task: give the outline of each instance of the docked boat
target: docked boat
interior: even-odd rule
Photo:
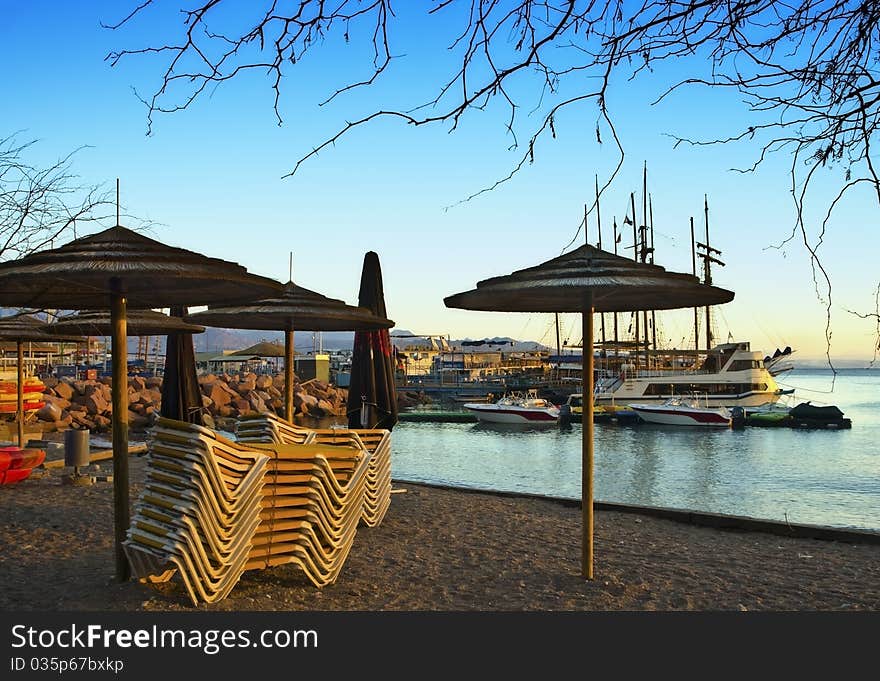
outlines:
[[[594,422],[627,423],[635,423],[639,421],[637,414],[627,406],[614,404],[606,404],[604,405],[594,405],[594,413],[593,418]],[[583,393],[571,393],[561,408],[560,420],[582,422],[583,416]]]
[[[751,351],[749,342],[736,342],[719,345],[707,352],[700,362],[686,363],[695,359],[683,352],[667,351],[665,357],[655,356],[652,370],[638,371],[631,365],[624,364],[613,372],[601,372],[596,381],[595,402],[598,406],[620,404],[659,405],[671,398],[682,395],[699,394],[708,407],[754,407],[778,401],[780,397],[794,391],[781,389],[773,375],[788,368],[780,364],[780,360],[790,356],[791,350],[769,361],[759,352]]]
[[[720,427],[730,427],[733,422],[733,416],[730,410],[724,407],[714,407],[702,406],[693,398],[676,397],[669,399],[658,405],[632,404],[628,406],[643,420],[648,423],[663,425],[684,426]]]
[[[524,393],[512,392],[504,395],[498,401],[491,403],[464,403],[463,407],[474,414],[479,421],[495,423],[518,424],[554,424],[558,422],[560,412],[559,408],[545,399],[538,397],[536,390],[530,390]]]

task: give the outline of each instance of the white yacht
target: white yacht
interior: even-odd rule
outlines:
[[[781,389],[773,376],[790,368],[787,358],[791,353],[790,348],[768,361],[762,353],[751,350],[749,342],[732,342],[718,345],[708,352],[703,351],[702,361],[684,370],[685,362],[676,356],[676,351],[667,351],[654,357],[656,369],[639,371],[631,364],[622,364],[617,372],[600,372],[595,385],[595,405],[661,404],[670,398],[699,394],[709,407],[753,407],[775,402],[783,395],[793,391]]]

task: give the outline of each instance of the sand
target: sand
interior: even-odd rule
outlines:
[[[359,528],[351,554],[336,584],[316,589],[294,565],[246,573],[225,601],[194,608],[178,580],[162,585],[114,582],[112,483],[100,482],[88,488],[61,485],[62,469],[56,469],[43,476],[0,488],[0,611],[32,610],[51,611],[333,610],[524,611],[827,611],[880,609],[880,545],[784,537],[759,532],[712,529],[646,515],[598,510],[595,523],[595,580],[586,582],[580,575],[581,526],[580,509],[551,500],[435,488],[397,480],[391,508],[379,528]],[[131,457],[132,502],[136,500],[145,471],[145,458]]]

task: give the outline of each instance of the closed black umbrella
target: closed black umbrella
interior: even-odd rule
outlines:
[[[359,331],[355,333],[348,400],[348,419],[350,428],[378,428],[391,430],[398,420],[397,394],[395,385],[393,352],[388,328],[367,331]],[[385,318],[387,313],[385,304],[381,269],[377,253],[370,251],[365,254],[359,291],[358,306],[369,310],[378,317]]]
[[[192,333],[181,331],[175,331],[167,335],[165,364],[162,386],[160,416],[199,425],[204,425],[202,415],[202,397],[198,382]],[[175,306],[170,309],[172,318],[183,318],[187,311],[185,306]]]

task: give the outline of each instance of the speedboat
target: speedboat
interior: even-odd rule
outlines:
[[[664,401],[661,405],[630,404],[629,406],[644,422],[663,425],[690,426],[729,427],[733,424],[733,416],[730,410],[724,407],[716,407],[700,406],[696,399],[690,398],[675,397]]]
[[[477,419],[484,422],[515,424],[554,424],[558,422],[560,409],[547,400],[537,396],[537,391],[531,389],[525,393],[513,392],[506,394],[494,403],[465,403],[463,407],[476,415]]]

